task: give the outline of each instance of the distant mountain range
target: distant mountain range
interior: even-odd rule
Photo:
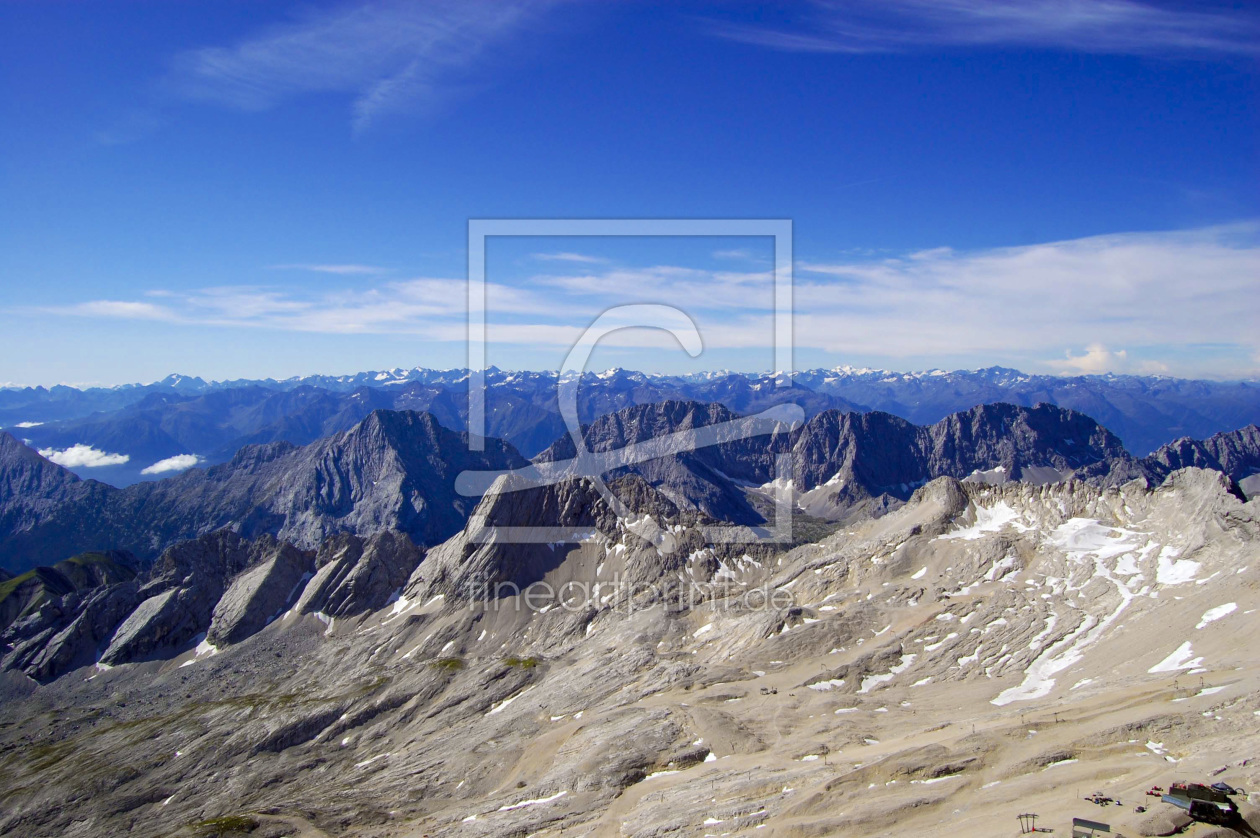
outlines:
[[[1260,421],[1260,384],[1114,375],[1066,377],[1027,374],[999,367],[970,371],[904,373],[841,367],[796,373],[785,388],[783,376],[714,372],[685,376],[656,375],[618,369],[597,373],[511,372],[490,368],[485,374],[487,435],[508,441],[526,457],[539,453],[565,432],[556,396],[560,381],[577,385],[580,417],[584,423],[626,407],[673,400],[717,403],[745,415],[785,402],[799,404],[810,418],[825,411],[858,412],[883,411],[924,426],[981,404],[1056,405],[1088,414],[1116,435],[1130,453],[1140,456],[1182,437],[1201,439]],[[153,384],[79,390],[71,387],[0,389],[0,426],[82,476],[121,486],[164,477],[189,467],[227,462],[244,445],[284,441],[298,446],[350,428],[376,409],[427,411],[449,430],[467,431],[468,371],[416,369],[329,376],[214,382],[174,375]]]

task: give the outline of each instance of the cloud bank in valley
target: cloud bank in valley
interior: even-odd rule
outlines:
[[[77,444],[65,449],[40,449],[38,453],[52,462],[67,468],[95,468],[107,466],[124,465],[130,461],[129,455],[105,452],[85,444]]]
[[[194,454],[182,454],[163,459],[141,470],[141,475],[152,475],[165,474],[184,471],[204,462],[204,458]]]

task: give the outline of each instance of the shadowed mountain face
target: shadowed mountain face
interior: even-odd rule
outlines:
[[[89,591],[99,587],[128,581],[136,576],[138,568],[135,558],[126,553],[112,551],[103,553],[87,553],[61,561],[50,567],[39,567],[14,577],[0,580],[0,631],[17,620],[34,612],[43,605],[76,592]]]
[[[1250,481],[1260,473],[1260,429],[1254,424],[1232,432],[1216,434],[1203,441],[1186,438],[1180,439],[1155,451],[1147,460],[1155,469],[1165,473],[1190,466],[1221,471],[1237,483],[1251,485]]]
[[[843,518],[853,511],[886,509],[909,498],[914,489],[940,476],[1002,482],[1013,480],[1042,483],[1073,475],[1115,481],[1146,474],[1115,436],[1087,416],[1048,405],[1029,408],[1000,404],[980,406],[923,428],[886,413],[821,412],[793,431],[783,427],[755,437],[687,450],[646,462],[621,465],[615,473],[637,473],[680,506],[697,509],[714,518],[745,524],[762,524],[763,514],[754,507],[758,495],[772,492],[777,458],[786,454],[801,507],[820,518]],[[721,405],[684,402],[632,407],[589,424],[581,433],[589,452],[618,452],[630,445],[679,431],[701,439],[700,429],[739,420],[736,415]],[[541,463],[573,457],[574,442],[566,436],[535,459]]]
[[[1223,382],[1189,380],[1155,376],[1105,375],[1077,376],[1033,375],[998,367],[969,371],[931,371],[924,373],[901,373],[843,367],[833,370],[814,370],[798,374],[797,380],[805,387],[903,417],[919,424],[928,424],[976,405],[1001,402],[1030,406],[1045,402],[1087,414],[1116,434],[1130,452],[1140,457],[1177,438],[1185,436],[1200,438],[1253,423],[1260,414],[1260,388],[1255,381]]]
[[[87,507],[100,503],[113,490],[109,487],[94,481],[82,481],[70,471],[47,460],[6,433],[0,431],[0,535],[0,544],[4,544],[8,536],[36,529],[57,514],[57,510],[79,503]],[[24,570],[40,563],[42,555],[23,553],[14,556],[8,548],[0,548],[0,563],[10,571]],[[64,549],[57,544],[46,563],[51,564],[80,551]]]
[[[1113,484],[1141,476],[1157,481],[1185,464],[1219,469],[1239,481],[1257,470],[1255,428],[1199,442],[1183,441],[1149,461],[1134,460],[1113,434],[1085,415],[1049,405],[1028,408],[1004,404],[980,406],[925,427],[885,413],[823,411],[796,428],[764,421],[754,437],[740,438],[743,419],[722,404],[668,401],[625,408],[586,425],[581,433],[588,451],[607,455],[607,476],[637,475],[679,508],[696,510],[713,519],[747,525],[764,524],[772,504],[779,460],[786,457],[801,512],[830,521],[884,512],[907,500],[916,487],[940,476],[989,482],[1050,482],[1072,477]],[[508,443],[490,440],[485,454],[468,452],[466,436],[445,429],[432,414],[376,410],[352,429],[299,448],[283,441],[246,447],[225,464],[119,490],[91,481],[81,481],[7,437],[0,452],[8,466],[0,475],[10,490],[0,498],[0,555],[12,572],[92,549],[123,549],[148,558],[180,540],[228,526],[251,538],[268,532],[308,550],[330,533],[345,531],[366,536],[389,529],[405,532],[419,544],[436,544],[463,526],[476,501],[454,491],[455,477],[464,470],[498,470],[526,465]],[[673,447],[649,459],[627,459],[628,447],[670,437]],[[540,464],[573,457],[573,440],[566,434],[535,459]],[[717,444],[702,444],[713,431]]]
[[[504,469],[526,463],[508,444],[489,439],[485,452],[469,452],[466,436],[443,428],[432,415],[405,411],[374,413],[350,430],[300,448],[284,442],[244,448],[228,463],[203,470],[195,469],[174,478],[117,490],[92,481],[82,482],[10,440],[6,461],[16,464],[14,472],[0,472],[4,485],[33,486],[33,491],[3,496],[7,526],[0,537],[0,554],[11,571],[105,546],[127,550],[148,559],[178,541],[230,526],[249,538],[271,533],[302,547],[314,547],[327,534],[343,531],[370,534],[391,529],[406,533],[421,545],[437,543],[462,527],[477,500],[456,494],[453,479],[462,470]]]

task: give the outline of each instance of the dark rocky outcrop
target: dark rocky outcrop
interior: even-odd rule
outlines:
[[[147,580],[138,592],[141,602],[118,627],[101,657],[101,663],[111,665],[147,659],[168,650],[177,649],[208,630],[215,608],[232,578],[250,565],[260,552],[274,546],[266,539],[255,546],[230,530],[221,530],[175,546],[165,551],[153,567]]]
[[[14,623],[0,637],[4,651],[0,663],[4,669],[17,670],[40,681],[49,681],[72,669],[94,662],[119,623],[135,608],[139,601],[139,584],[135,580],[102,587],[86,592],[75,592],[46,603],[36,612]]]
[[[1253,424],[1239,430],[1216,434],[1203,441],[1183,438],[1161,447],[1142,461],[1150,471],[1161,478],[1181,468],[1194,467],[1218,470],[1237,483],[1242,483],[1260,473],[1260,428]]]
[[[663,458],[621,466],[619,473],[636,473],[680,505],[693,507],[715,518],[747,524],[763,522],[744,490],[774,481],[777,457],[788,455],[796,490],[805,493],[801,505],[819,517],[842,517],[856,510],[878,513],[907,500],[916,488],[942,475],[961,479],[991,470],[1003,480],[1046,482],[1072,476],[1116,483],[1146,474],[1114,435],[1083,414],[1045,404],[1031,408],[1000,404],[980,406],[922,428],[890,414],[824,411],[792,431],[785,427],[747,439],[723,441],[714,446],[678,451]],[[596,452],[614,451],[668,433],[689,432],[739,418],[721,405],[689,402],[668,402],[630,408],[597,420],[582,430],[587,449]],[[566,437],[538,456],[537,462],[550,462],[574,456],[574,442]]]
[[[77,591],[85,591],[133,579],[137,575],[138,565],[134,557],[120,550],[97,553],[87,553],[64,560],[51,567],[38,567],[25,573],[0,581],[0,632],[20,618],[34,612],[44,603]]]

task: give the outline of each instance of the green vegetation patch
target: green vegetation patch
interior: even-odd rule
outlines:
[[[88,552],[82,554],[76,555],[64,560],[65,563],[83,566],[95,564],[105,564],[121,571],[131,577],[135,576],[134,571],[117,562],[113,557],[106,553],[94,552]]]
[[[439,670],[451,672],[461,670],[465,668],[465,663],[461,658],[455,657],[441,657],[430,663],[431,667]]]
[[[521,657],[511,656],[504,659],[503,663],[510,667],[525,669],[533,669],[537,667],[539,663],[538,659],[534,657]]]
[[[2,602],[16,590],[16,589],[36,576],[35,570],[31,570],[0,583],[0,602]]]

